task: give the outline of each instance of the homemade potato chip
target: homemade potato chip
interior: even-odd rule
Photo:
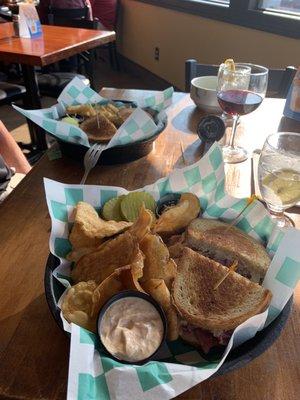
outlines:
[[[96,247],[102,242],[104,238],[112,236],[123,231],[129,227],[131,223],[123,221],[119,222],[113,221],[105,221],[101,219],[94,208],[90,204],[83,202],[79,202],[75,208],[75,213],[74,224],[69,239],[74,250],[75,249],[86,247]]]
[[[123,281],[131,275],[131,266],[124,266],[117,269],[102,282],[97,287],[93,294],[93,315],[97,315],[102,307],[105,303],[107,301],[113,296],[123,290]]]
[[[134,290],[144,292],[143,288],[141,287],[134,274],[134,270],[136,267],[133,264],[126,266],[118,268],[101,283],[93,293],[93,315],[98,315],[101,308],[111,297],[120,292],[126,290]],[[138,257],[139,259],[135,262],[139,263],[140,261],[139,255]]]
[[[63,299],[61,307],[62,312],[65,319],[70,323],[72,322],[84,328],[94,332],[96,331],[96,320],[93,316],[93,296],[94,290],[98,287],[94,281],[89,281],[87,282],[80,282],[68,289],[66,294]]]
[[[124,221],[124,219],[121,213],[121,209],[120,206],[121,202],[125,196],[126,195],[122,195],[118,197],[116,197],[111,199],[105,203],[102,210],[102,214],[105,220]]]
[[[108,240],[99,246],[97,250],[80,258],[71,273],[71,276],[74,282],[93,280],[98,284],[99,284],[119,267],[131,264],[138,252],[138,239],[128,231],[127,231],[112,239]]]
[[[121,203],[121,211],[126,220],[134,222],[139,217],[140,211],[143,205],[147,209],[151,210],[153,212],[155,211],[156,203],[153,197],[149,193],[145,192],[134,192],[130,193],[124,197]]]
[[[166,314],[168,325],[168,339],[172,341],[177,339],[179,334],[178,333],[178,319],[177,314],[175,310],[172,305],[170,292],[165,283],[163,279],[151,279],[142,283],[142,286],[148,294],[154,298],[161,306]]]
[[[170,208],[165,211],[158,219],[156,223],[154,228],[154,232],[167,236],[179,233],[184,230],[192,220],[198,217],[200,210],[200,205],[198,197],[191,193],[183,193],[177,205]]]
[[[139,287],[139,285],[138,280],[143,276],[144,260],[144,255],[139,249],[137,254],[133,260],[131,264],[132,275],[134,280]]]
[[[134,258],[139,250],[138,244],[149,231],[152,219],[151,214],[144,208],[142,208],[138,219],[128,230],[112,239],[108,240],[102,244],[94,251],[81,257],[75,266],[71,274],[72,279],[76,282],[85,281],[92,279],[99,284],[117,268],[127,265],[132,263]]]
[[[149,210],[147,210],[151,215],[152,219],[151,224],[151,229],[154,228],[155,225],[157,220],[156,217],[155,213],[153,211]]]
[[[133,225],[129,228],[129,232],[136,237],[139,242],[143,239],[146,234],[150,232],[151,225],[152,225],[153,218],[150,211],[145,209],[144,204],[141,208],[140,213],[138,218]]]
[[[66,258],[67,260],[73,262],[78,262],[81,257],[94,251],[96,251],[97,247],[84,247],[73,250],[66,256]]]
[[[96,112],[94,108],[91,104],[84,104],[80,105],[67,106],[65,111],[69,114],[77,114],[84,117],[90,117],[96,115]]]
[[[148,233],[140,243],[140,248],[143,253],[145,257],[143,275],[140,282],[143,282],[152,279],[164,279],[168,287],[171,287],[172,282],[176,275],[177,268],[174,262],[170,257],[169,251],[167,247],[163,242],[160,236]]]

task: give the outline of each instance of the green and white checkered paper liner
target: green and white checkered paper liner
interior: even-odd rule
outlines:
[[[71,333],[71,342],[68,387],[68,399],[93,399],[110,400],[114,399],[129,400],[149,399],[153,400],[170,399],[213,375],[220,367],[231,349],[251,338],[278,315],[289,299],[300,277],[300,231],[293,229],[278,231],[261,202],[254,202],[244,213],[237,225],[244,231],[265,244],[273,259],[263,283],[264,286],[272,291],[273,297],[270,309],[251,318],[236,328],[222,357],[214,362],[203,359],[197,350],[179,340],[168,343],[159,356],[159,361],[152,361],[142,366],[131,366],[117,362],[104,355],[96,335],[64,320],[64,328]],[[204,218],[218,218],[229,221],[236,217],[246,203],[246,199],[237,199],[226,194],[224,188],[224,167],[221,150],[216,143],[203,158],[193,165],[172,171],[170,175],[138,190],[144,190],[152,194],[156,200],[167,193],[178,192],[192,192],[199,197]],[[117,187],[69,185],[45,179],[45,186],[47,202],[52,221],[52,228],[50,240],[50,251],[60,259],[60,265],[54,272],[55,277],[67,287],[70,273],[70,263],[64,258],[71,248],[68,240],[69,230],[72,223],[72,210],[78,201],[86,201],[98,209],[109,199],[117,195],[128,193],[125,189]]]
[[[90,148],[90,144],[86,134],[83,130],[76,126],[57,120],[66,115],[66,106],[82,104],[98,104],[103,105],[108,103],[109,101],[84,84],[79,78],[75,77],[64,89],[58,98],[58,103],[49,108],[37,110],[25,110],[15,105],[12,106],[22,114],[53,136],[66,142],[80,144]],[[172,100],[173,88],[171,87],[163,91],[155,94],[136,102],[137,106],[137,110],[122,124],[113,138],[113,143],[110,143],[109,147],[125,144],[149,138],[154,135],[158,128],[151,117],[141,109],[148,107],[159,112],[158,118],[165,118],[163,110],[171,104]],[[120,102],[116,102],[116,106],[124,104]]]

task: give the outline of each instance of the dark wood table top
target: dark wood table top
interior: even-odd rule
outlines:
[[[113,31],[82,29],[77,28],[56,26],[42,25],[43,32],[43,36],[31,39],[13,37],[13,28],[12,23],[4,23],[0,25],[0,60],[8,62],[12,62],[34,66],[43,66],[54,63],[79,53],[115,40],[115,32]]]
[[[0,399],[28,399],[60,400],[65,398],[68,372],[69,340],[57,326],[48,309],[44,294],[43,278],[45,266],[49,251],[50,220],[46,204],[43,183],[43,176],[67,183],[78,183],[83,175],[83,166],[75,160],[64,158],[51,161],[46,154],[7,199],[0,206],[0,286]],[[294,400],[299,399],[300,363],[300,286],[295,293],[292,314],[281,336],[270,349],[245,367],[232,373],[203,382],[178,397],[178,399],[225,400],[251,400],[255,399]],[[202,114],[195,108],[188,95],[179,93],[174,95],[174,103],[168,110],[169,125],[156,141],[154,150],[146,157],[128,164],[96,167],[89,176],[87,183],[122,186],[130,190],[149,184],[169,173],[170,169],[183,167],[184,163],[181,155],[180,140],[183,144],[185,160],[189,165],[200,158],[201,147],[194,130]],[[266,99],[256,111],[244,118],[239,128],[238,137],[250,151],[261,146],[267,134],[277,130],[281,117],[284,101],[276,99]],[[227,188],[231,194],[238,196],[247,196],[250,192],[250,160],[241,164],[227,166]],[[144,96],[147,92],[141,91],[106,89],[100,94],[116,99],[134,99],[138,96]],[[300,131],[300,124],[286,122],[286,129]],[[291,215],[299,228],[300,224],[299,208]]]

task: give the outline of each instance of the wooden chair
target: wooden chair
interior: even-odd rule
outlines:
[[[25,107],[26,105],[26,89],[24,86],[1,81],[0,84],[0,106],[3,105],[10,104],[13,102],[20,100],[22,101],[22,106]],[[32,144],[30,143],[17,142],[19,146],[22,150],[31,151],[32,149]],[[28,128],[30,133],[31,141],[32,143],[32,122],[27,119]],[[30,152],[24,155],[26,155],[30,162]]]
[[[66,21],[78,19],[79,20],[88,20],[89,12],[89,8],[87,7],[78,8],[72,9],[54,8],[50,6],[49,8],[48,21],[50,25],[57,25],[66,26],[65,23]]]
[[[288,91],[297,70],[294,66],[289,66],[284,69],[269,69],[269,77],[268,84],[267,97],[286,98],[288,93]],[[185,91],[188,92],[190,91],[190,84],[191,80],[195,77],[209,75],[217,75],[219,66],[217,65],[202,64],[198,64],[196,60],[190,59],[185,62]]]
[[[24,100],[26,92],[26,90],[24,86],[10,83],[6,82],[0,82],[0,105],[6,104],[10,104],[12,102],[18,100]]]
[[[96,53],[97,56],[99,54],[99,59],[104,60],[99,53],[103,49],[108,50],[109,60],[111,67],[115,70],[120,71],[120,65],[118,56],[117,52],[116,41],[113,41],[98,47],[99,52]],[[120,16],[121,8],[121,4],[120,0],[116,0],[116,9],[115,20],[113,28],[117,35],[118,28],[118,24]]]

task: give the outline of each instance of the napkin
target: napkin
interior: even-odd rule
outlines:
[[[66,115],[66,106],[82,104],[97,104],[106,105],[109,101],[84,84],[78,77],[75,77],[64,89],[57,99],[58,103],[49,108],[37,110],[25,110],[13,104],[15,109],[56,138],[67,142],[79,144],[89,148],[90,144],[86,133],[78,127],[58,120],[60,118]],[[171,104],[174,89],[171,87],[163,91],[155,94],[136,102],[138,112],[134,112],[117,131],[119,140],[114,142],[114,146],[124,144],[131,143],[149,138],[154,135],[158,128],[151,117],[141,109],[148,107],[158,112],[158,121],[163,121],[166,117],[163,110]],[[122,106],[123,102],[116,102],[116,106]]]
[[[180,341],[168,342],[160,355],[160,361],[153,361],[141,366],[126,365],[111,359],[103,353],[98,339],[96,335],[74,324],[70,324],[63,319],[65,330],[71,333],[71,342],[68,387],[68,399],[113,399],[128,400],[149,399],[153,400],[170,399],[213,375],[221,366],[232,348],[248,340],[277,317],[291,296],[300,276],[300,231],[293,228],[283,231],[276,227],[267,211],[260,202],[256,201],[247,208],[238,221],[237,226],[248,234],[266,245],[268,251],[273,259],[262,285],[271,290],[273,294],[272,302],[268,310],[249,319],[236,328],[222,356],[214,361],[206,361],[196,349]],[[229,196],[224,189],[225,176],[221,148],[215,143],[203,158],[194,164],[181,169],[176,169],[167,176],[152,184],[138,190],[144,190],[152,194],[156,200],[168,193],[191,192],[198,196],[204,218],[219,218],[226,221],[232,221],[245,206],[247,199],[240,199]],[[86,201],[98,209],[109,199],[118,195],[129,193],[121,187],[69,185],[45,179],[46,198],[52,222],[50,241],[50,251],[60,259],[60,265],[52,274],[67,287],[69,285],[70,263],[64,258],[71,249],[68,239],[69,231],[72,221],[72,210],[78,201]]]

